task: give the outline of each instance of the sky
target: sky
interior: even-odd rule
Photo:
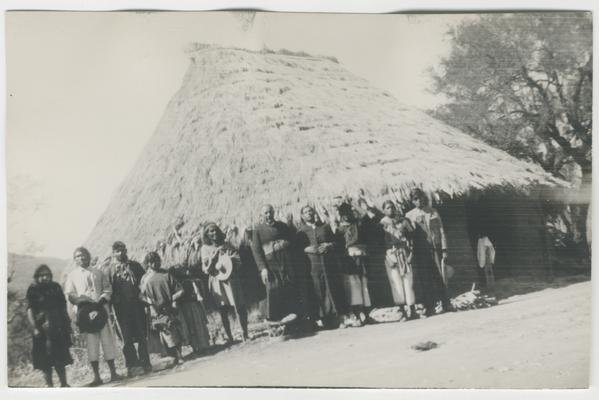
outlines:
[[[7,91],[6,159],[8,210],[8,252],[69,258],[73,249],[84,242],[154,131],[170,99],[179,88],[189,63],[185,50],[192,41],[253,49],[286,49],[336,57],[346,69],[395,95],[401,102],[429,110],[443,100],[430,91],[429,69],[438,65],[441,58],[449,53],[448,29],[468,17],[463,15],[402,15],[258,13],[249,29],[244,30],[240,19],[229,12],[163,12],[159,13],[137,12],[9,12],[6,17]]]

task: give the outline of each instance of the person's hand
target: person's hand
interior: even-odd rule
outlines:
[[[40,330],[36,328],[33,329],[33,334],[35,337],[39,337],[41,334]]]
[[[269,280],[268,275],[268,271],[267,269],[263,269],[261,272],[261,279],[264,285],[266,286],[268,284]]]
[[[368,205],[366,201],[363,197],[360,197],[357,202],[358,207],[363,210],[368,210]]]
[[[442,252],[442,259],[445,260],[447,259],[448,255],[447,249],[443,249]]]
[[[275,251],[279,251],[284,249],[287,248],[289,243],[285,240],[278,240],[274,242],[273,246],[273,250]]]
[[[172,303],[172,308],[175,309],[177,308],[177,303],[178,302],[174,301]]]
[[[327,253],[332,246],[333,246],[332,243],[322,243],[318,248],[319,255],[320,254]]]
[[[313,246],[309,246],[304,249],[304,251],[305,253],[312,254],[316,253],[316,248]]]

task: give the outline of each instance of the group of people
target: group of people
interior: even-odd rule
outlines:
[[[234,314],[240,326],[243,340],[249,339],[247,304],[241,271],[248,266],[248,256],[240,255],[245,247],[255,265],[266,294],[262,310],[267,323],[276,326],[308,326],[314,329],[361,326],[373,321],[369,315],[373,305],[369,273],[382,246],[382,258],[393,303],[401,309],[407,319],[433,314],[438,304],[445,310],[451,310],[447,289],[447,242],[441,218],[421,189],[413,189],[410,197],[414,207],[402,217],[394,201],[384,201],[381,212],[362,197],[355,205],[338,197],[332,213],[308,205],[301,208],[301,222],[296,225],[276,220],[273,207],[265,204],[260,211],[260,221],[242,243],[233,243],[215,222],[203,224],[200,237],[193,240],[195,262],[188,251],[185,261],[163,268],[163,260],[166,256],[164,246],[159,243],[156,249],[147,253],[141,265],[128,257],[126,245],[119,241],[113,243],[111,256],[94,266],[87,248],[79,247],[72,253],[75,267],[68,275],[63,288],[53,280],[51,270],[43,264],[35,272],[34,281],[27,293],[29,318],[33,331],[33,365],[43,371],[48,385],[52,385],[52,367],[56,371],[62,386],[68,386],[64,367],[70,363],[71,325],[66,302],[73,306],[78,331],[85,336],[88,357],[94,376],[90,386],[102,385],[99,369],[100,346],[110,371],[111,381],[122,380],[115,367],[116,335],[120,338],[128,375],[152,371],[149,354],[153,352],[168,353],[178,363],[183,362],[181,346],[188,343],[197,354],[203,354],[210,346],[210,334],[207,327],[206,299],[219,311],[229,343],[234,340],[229,317]]]

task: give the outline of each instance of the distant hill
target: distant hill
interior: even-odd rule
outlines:
[[[45,264],[49,266],[53,273],[53,276],[55,281],[61,282],[62,275],[69,262],[69,260],[50,257],[38,257],[34,256],[9,253],[8,256],[8,270],[10,275],[11,271],[15,271],[9,284],[8,287],[15,290],[20,294],[24,295],[28,287],[33,282],[33,274],[36,268],[41,264]]]

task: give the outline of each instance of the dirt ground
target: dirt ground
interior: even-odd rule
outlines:
[[[407,322],[385,323],[363,327],[318,332],[311,336],[289,340],[258,338],[246,344],[239,344],[213,355],[186,362],[183,366],[126,382],[125,386],[253,386],[427,388],[584,388],[588,386],[589,376],[591,329],[591,282],[587,281],[504,298],[497,307],[445,314],[426,319]],[[427,351],[415,351],[411,346],[427,341],[437,342],[438,347]]]

